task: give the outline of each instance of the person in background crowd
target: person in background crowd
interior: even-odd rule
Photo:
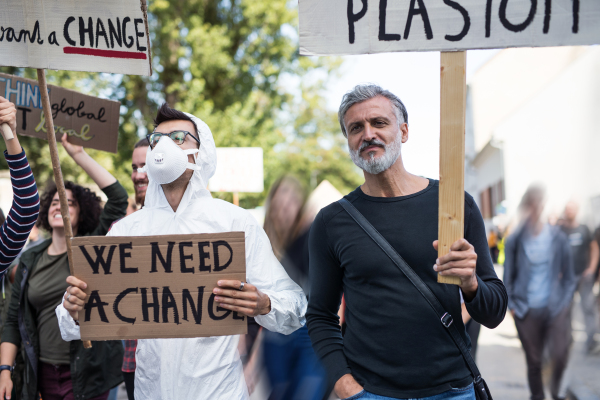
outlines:
[[[414,285],[345,210],[339,202],[335,202],[320,211],[312,225],[309,238],[310,292],[307,320],[311,340],[340,398],[383,399],[417,398],[475,400],[474,379],[461,353],[440,319]],[[487,327],[496,327],[505,317],[507,300],[505,288],[493,269],[482,217],[472,197],[465,193],[465,238],[452,244],[450,254],[437,258],[439,182],[411,174],[403,167],[402,146],[409,138],[408,114],[399,97],[376,85],[359,85],[344,96],[338,114],[341,130],[346,138],[352,161],[363,170],[365,182],[344,198],[372,224],[432,291],[457,327],[462,340],[469,344],[461,317],[461,292],[470,316]],[[342,338],[338,314],[342,293],[346,303],[346,331]],[[460,277],[460,286],[437,284],[437,274]]]
[[[0,227],[0,273],[3,275],[13,261],[19,254],[24,246],[37,219],[40,206],[39,197],[35,180],[24,151],[21,146],[17,136],[16,127],[16,110],[15,105],[4,98],[0,96],[0,125],[7,123],[13,133],[13,139],[4,139],[6,147],[4,155],[9,167],[13,192],[13,201],[12,206],[6,218],[4,218]]]
[[[13,196],[12,206],[8,213],[8,219],[0,209],[0,268],[2,297],[0,303],[0,326],[3,331],[7,317],[14,278],[15,268],[10,268],[21,252],[35,227],[35,223],[39,214],[40,202],[36,183],[24,151],[19,142],[16,130],[16,106],[4,98],[0,96],[0,124],[7,123],[13,134],[13,139],[5,140],[6,149],[4,155],[10,171]],[[22,388],[22,373],[23,365],[21,356],[19,356],[14,380],[17,391]],[[0,371],[0,375],[10,375],[11,364]]]
[[[600,259],[596,267],[594,275],[594,281],[597,282],[600,280]],[[600,247],[600,227],[599,227],[595,230],[594,235],[594,239],[597,245]],[[597,307],[600,307],[600,296],[599,296],[595,299]],[[599,348],[598,350],[598,346],[593,352],[597,355]]]
[[[132,163],[131,178],[134,184],[135,198],[136,203],[140,207],[144,207],[145,198],[148,185],[148,175],[144,172],[137,171],[146,165],[146,155],[149,145],[147,138],[142,138],[134,146],[132,157]]]
[[[307,328],[303,327],[288,336],[268,331],[264,332],[264,362],[271,385],[272,393],[268,400],[285,400],[289,399],[320,400],[327,395],[325,372],[312,347]],[[290,277],[301,287],[308,299],[309,288],[308,279],[309,256],[308,251],[308,237],[310,225],[302,226],[301,219],[305,196],[302,186],[295,178],[284,176],[275,182],[271,188],[265,204],[266,211],[264,229],[271,242],[274,254],[278,257]]]
[[[499,238],[495,228],[490,231],[490,232],[488,236],[488,245],[489,247],[492,260],[493,263],[497,263],[499,250],[498,249],[498,244]]]
[[[144,205],[148,181],[147,173],[138,171],[138,170],[144,167],[146,162],[146,155],[149,145],[148,139],[142,138],[135,144],[132,156],[132,165],[131,178],[134,185],[135,197],[135,207],[128,207],[127,215],[129,215]],[[128,340],[124,340],[124,354],[122,368],[128,399],[129,400],[134,400],[135,374],[136,365],[135,354],[137,346],[137,340],[132,339]]]
[[[245,231],[246,281],[221,279],[213,290],[215,305],[248,316],[254,316],[257,322],[266,328],[289,334],[304,325],[306,299],[300,287],[291,280],[273,254],[268,238],[253,216],[246,211],[229,203],[212,198],[205,186],[216,169],[216,147],[209,127],[198,118],[171,108],[165,103],[159,110],[155,119],[155,131],[147,135],[152,149],[147,154],[148,187],[143,208],[118,222],[112,227],[108,235],[116,237]],[[173,339],[139,339],[136,354],[135,393],[136,399],[177,399],[244,400],[249,398],[238,350],[239,335]],[[87,296],[84,291],[87,285],[76,277],[70,276],[66,280],[71,284],[56,310],[63,340],[80,340],[80,331],[77,322]]]
[[[84,349],[81,341],[69,343],[62,340],[57,319],[54,311],[68,285],[65,280],[69,273],[66,238],[56,185],[51,185],[42,198],[39,225],[51,234],[51,238],[24,252],[19,262],[7,318],[2,335],[0,350],[2,365],[12,366],[18,349],[22,345],[25,364],[24,383],[21,395],[24,400],[37,400],[40,392],[44,400],[58,399],[106,399],[111,388],[122,382],[121,365],[123,358],[123,348],[120,341],[106,341],[94,342],[92,349]],[[68,143],[66,133],[62,138],[62,143],[67,152],[80,167],[85,171],[107,196],[108,201],[102,210],[100,198],[88,189],[70,182],[65,182],[72,228],[75,236],[94,235],[104,235],[114,221],[124,216],[127,205],[127,193],[115,178],[87,154],[82,147]],[[0,398],[11,398],[12,381],[9,370],[0,372]]]
[[[542,377],[542,365],[544,349],[547,343],[553,365],[550,387],[552,399],[561,399],[560,384],[568,361],[571,339],[570,309],[573,296],[577,283],[573,267],[569,242],[565,234],[558,227],[543,223],[541,218],[545,201],[545,191],[542,187],[533,185],[528,188],[521,201],[520,208],[524,215],[524,222],[507,238],[506,245],[504,269],[504,281],[509,297],[509,305],[526,357],[529,386],[532,400],[541,400],[545,398]]]
[[[565,207],[561,229],[567,236],[570,244],[574,270],[578,284],[577,289],[579,293],[581,305],[584,317],[585,327],[587,336],[586,347],[586,353],[592,353],[596,347],[595,335],[598,331],[598,317],[596,299],[593,289],[596,271],[600,257],[600,250],[598,244],[594,239],[591,232],[587,226],[578,222],[577,218],[579,207],[577,203],[573,201],[569,201]]]
[[[469,314],[463,301],[461,301],[461,309],[462,319],[465,326],[466,331],[469,336],[470,341],[471,345],[470,353],[473,360],[477,361],[476,357],[477,355],[478,343],[478,339],[481,327],[481,324],[473,320]]]

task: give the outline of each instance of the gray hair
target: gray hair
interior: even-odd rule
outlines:
[[[399,127],[403,123],[408,123],[408,116],[407,111],[403,103],[397,96],[375,84],[356,85],[352,90],[344,95],[338,113],[338,118],[343,135],[347,138],[347,132],[344,123],[344,119],[347,112],[353,105],[369,100],[378,96],[386,97],[392,103]]]

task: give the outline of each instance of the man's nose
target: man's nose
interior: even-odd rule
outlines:
[[[144,172],[138,172],[137,170],[133,170],[132,175],[132,180],[139,179],[143,179],[146,177],[146,173]]]
[[[376,138],[376,129],[369,124],[366,124],[364,129],[363,136],[363,140],[365,141],[369,141],[375,138]]]

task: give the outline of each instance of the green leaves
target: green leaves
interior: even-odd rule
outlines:
[[[334,75],[341,63],[337,58],[307,58],[298,56],[297,25],[297,7],[290,7],[288,0],[154,0],[149,3],[149,19],[154,73],[152,77],[122,76],[62,71],[49,73],[49,82],[91,94],[118,99],[122,104],[118,155],[88,151],[114,174],[132,194],[133,189],[129,175],[133,144],[152,127],[152,121],[158,107],[166,100],[171,106],[198,116],[210,126],[218,146],[262,147],[264,151],[265,179],[265,194],[241,194],[241,206],[249,208],[262,204],[272,182],[284,173],[294,173],[309,189],[327,178],[343,193],[354,189],[363,179],[351,162],[334,113],[326,108],[324,95],[329,77]],[[34,167],[34,173],[39,183],[52,176],[48,158],[45,154],[46,141],[24,138],[23,144]],[[60,153],[65,178],[85,183],[89,179],[74,166],[67,155]],[[18,70],[18,74],[35,75],[34,70]],[[231,201],[230,193],[218,195]]]

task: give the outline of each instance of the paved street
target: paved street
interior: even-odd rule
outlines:
[[[516,399],[523,400],[528,398],[529,394],[526,376],[526,368],[524,356],[512,317],[508,315],[498,328],[492,330],[482,327],[478,342],[479,346],[477,358],[477,363],[495,399],[508,400]]]
[[[483,376],[486,380],[495,399],[504,400],[524,400],[530,398],[526,376],[526,368],[525,359],[512,317],[509,313],[505,319],[498,328],[491,330],[482,327],[479,339],[479,349],[477,362]],[[600,400],[600,355],[586,355],[584,349],[585,337],[583,321],[578,294],[574,298],[573,321],[573,346],[563,386],[565,394],[568,387],[577,395],[578,400]],[[497,267],[497,274],[502,278],[502,267]],[[549,369],[546,367],[544,377],[548,376]]]

